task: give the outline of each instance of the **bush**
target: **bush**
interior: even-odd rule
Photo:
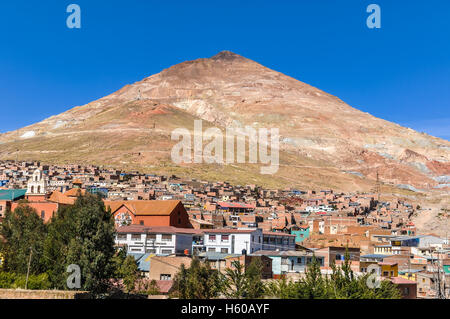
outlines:
[[[26,275],[4,272],[0,272],[0,288],[7,289],[24,289],[26,284]],[[51,288],[51,284],[48,275],[45,273],[37,275],[29,275],[27,289],[36,290],[47,290]]]
[[[17,275],[13,273],[4,272],[0,272],[0,288],[7,289],[12,288],[15,281],[16,281],[17,277]]]

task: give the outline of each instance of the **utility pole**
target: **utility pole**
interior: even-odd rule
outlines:
[[[26,291],[28,282],[30,268],[32,256],[32,247],[30,247],[30,254],[28,264],[27,274],[26,278],[25,289]]]

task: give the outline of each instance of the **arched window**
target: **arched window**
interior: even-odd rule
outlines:
[[[44,219],[45,219],[45,211],[41,211],[41,218]]]
[[[34,186],[31,186],[31,193],[34,193]]]
[[[38,186],[37,193],[39,193],[40,195],[41,191],[41,186]]]

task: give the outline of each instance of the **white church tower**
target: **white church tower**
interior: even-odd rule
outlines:
[[[31,179],[28,182],[27,190],[26,194],[25,194],[28,200],[32,201],[41,200],[45,200],[45,197],[47,193],[47,182],[43,175],[41,170],[37,169],[36,169],[33,174]]]

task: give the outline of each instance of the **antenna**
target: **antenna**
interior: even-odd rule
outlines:
[[[141,100],[141,92],[139,88],[138,90],[138,94],[136,100]]]
[[[379,177],[379,172],[377,167],[376,176],[376,180],[375,191],[377,194],[377,201],[379,204],[380,200],[381,185]]]

